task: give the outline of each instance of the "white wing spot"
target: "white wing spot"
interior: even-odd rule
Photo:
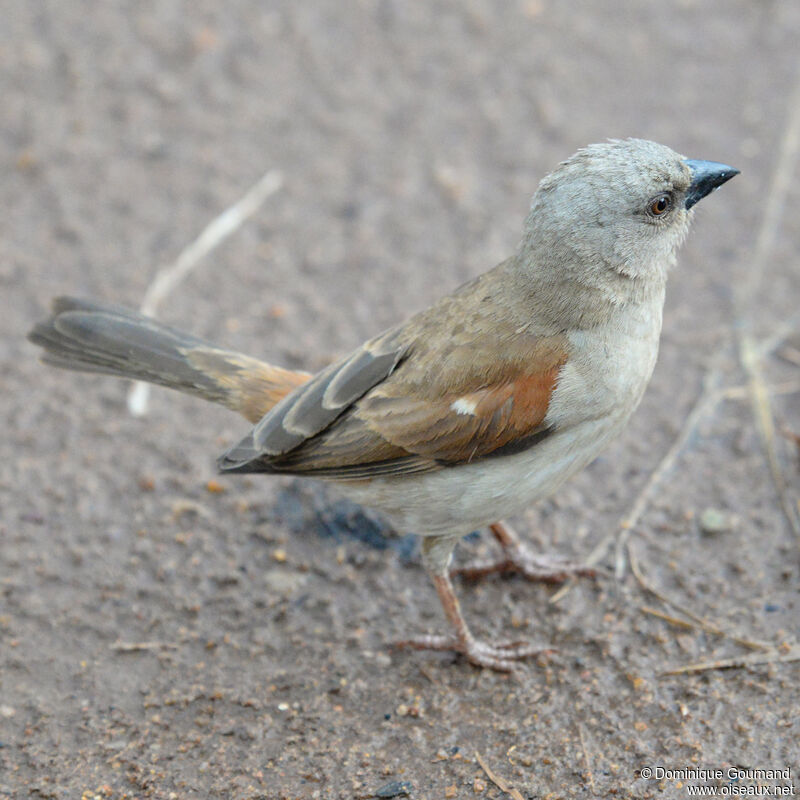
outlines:
[[[456,412],[457,414],[464,415],[474,416],[476,411],[477,405],[475,401],[465,397],[461,397],[452,403],[450,407],[452,411]]]

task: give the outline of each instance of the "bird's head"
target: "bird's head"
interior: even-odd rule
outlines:
[[[563,271],[565,278],[593,284],[610,274],[640,281],[663,280],[679,246],[687,234],[693,207],[698,201],[738,173],[737,169],[720,163],[687,159],[665,146],[646,140],[626,139],[591,145],[579,151],[542,180],[531,206],[523,245],[529,253],[548,255],[547,270]]]

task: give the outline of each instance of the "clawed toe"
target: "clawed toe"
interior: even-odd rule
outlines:
[[[530,580],[534,580],[555,583],[561,583],[573,576],[588,577],[595,577],[597,573],[595,569],[587,565],[573,562],[563,559],[533,554],[523,548],[519,554],[519,559],[514,561],[520,573]]]
[[[526,641],[514,641],[495,643],[485,642],[471,638],[463,641],[454,636],[427,635],[394,643],[394,647],[451,651],[461,654],[473,665],[503,672],[512,672],[519,666],[518,662],[524,659],[555,652],[554,648]]]
[[[518,640],[514,641],[496,643],[491,646],[494,651],[503,651],[507,657],[518,659],[530,658],[536,656],[552,654],[556,652],[556,648],[539,644],[525,640]]]
[[[561,583],[573,576],[592,577],[596,576],[596,570],[585,564],[571,562],[563,558],[537,554],[530,550],[505,523],[497,523],[490,528],[503,548],[503,557],[499,559],[478,561],[452,570],[451,575],[471,579],[477,579],[493,573],[518,573],[530,580],[552,583]]]
[[[530,580],[551,583],[562,583],[572,576],[589,577],[597,576],[596,570],[586,565],[533,554],[522,548],[514,553],[508,552],[506,557],[496,560],[477,561],[452,570],[450,575],[475,580],[493,573],[518,573]]]

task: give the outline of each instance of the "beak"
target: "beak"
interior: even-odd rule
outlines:
[[[692,174],[692,180],[685,197],[685,209],[689,209],[700,200],[733,177],[741,172],[737,169],[721,163],[702,160],[688,160],[684,162],[689,166]]]

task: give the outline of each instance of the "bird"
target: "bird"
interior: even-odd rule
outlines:
[[[62,297],[53,300],[51,317],[33,327],[27,338],[43,349],[42,362],[53,366],[147,381],[216,402],[244,416],[253,427],[217,460],[221,473],[286,474],[334,482],[347,498],[385,514],[397,530],[420,534],[422,560],[439,597],[450,631],[408,638],[398,644],[415,648],[454,651],[476,666],[510,673],[524,660],[549,649],[537,643],[476,638],[463,616],[451,577],[451,558],[460,538],[488,526],[504,551],[501,560],[476,566],[473,575],[515,568],[530,579],[563,581],[570,575],[592,574],[589,567],[533,552],[503,519],[552,494],[570,477],[588,465],[624,428],[640,401],[656,364],[668,274],[689,228],[696,203],[740,172],[724,163],[686,158],[663,144],[633,138],[609,140],[581,148],[540,181],[515,254],[403,322],[386,330],[316,374],[286,369],[215,345],[128,309],[101,302]]]

